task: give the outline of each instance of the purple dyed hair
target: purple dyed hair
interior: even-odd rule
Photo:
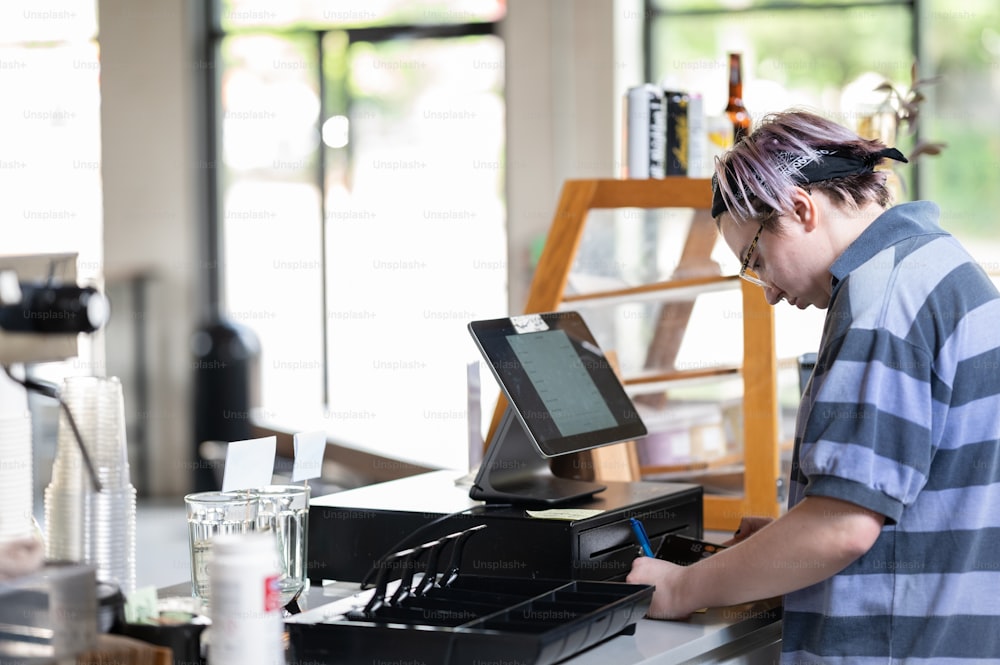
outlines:
[[[715,168],[719,188],[728,210],[738,222],[763,223],[766,227],[781,214],[792,210],[792,191],[798,186],[824,191],[837,203],[858,207],[870,201],[875,201],[884,208],[891,204],[891,196],[885,184],[886,174],[879,171],[811,182],[804,186],[799,174],[803,166],[822,158],[817,149],[835,146],[840,153],[863,159],[873,159],[873,165],[883,160],[872,155],[886,147],[881,141],[864,139],[841,125],[811,112],[799,110],[792,110],[768,115],[759,122],[753,132],[716,161]]]

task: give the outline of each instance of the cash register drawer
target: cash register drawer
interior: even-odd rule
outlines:
[[[472,665],[485,661],[540,665],[554,664],[615,635],[634,632],[635,623],[646,614],[653,591],[652,586],[600,581],[568,581],[462,575],[448,588],[435,588],[419,596],[405,598],[402,602],[384,605],[369,614],[359,611],[370,599],[372,590],[302,614],[285,621],[289,636],[290,662],[311,662],[329,665],[369,665],[373,662],[420,662],[447,665]]]

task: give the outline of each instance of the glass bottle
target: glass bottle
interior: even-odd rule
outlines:
[[[733,126],[733,144],[738,143],[749,131],[751,118],[743,102],[743,91],[741,57],[741,53],[729,53],[729,69],[728,102],[725,110],[726,114]]]

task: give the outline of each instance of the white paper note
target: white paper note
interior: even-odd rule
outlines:
[[[262,488],[271,484],[276,454],[276,436],[232,442],[227,445],[222,491],[232,491]]]
[[[322,431],[314,431],[294,434],[293,439],[294,460],[291,481],[296,482],[321,476],[322,466],[326,443],[326,434]]]

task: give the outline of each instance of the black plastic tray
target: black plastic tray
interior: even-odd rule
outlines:
[[[616,582],[544,580],[461,575],[448,587],[435,587],[420,596],[412,596],[379,608],[367,617],[360,612],[374,591],[354,597],[354,611],[345,611],[343,601],[334,612],[320,608],[302,615],[297,622],[286,622],[290,640],[289,662],[307,662],[332,665],[369,665],[373,662],[419,662],[446,665],[471,665],[486,661],[538,665],[554,664],[620,633],[632,633],[636,622],[646,614],[654,587]]]

